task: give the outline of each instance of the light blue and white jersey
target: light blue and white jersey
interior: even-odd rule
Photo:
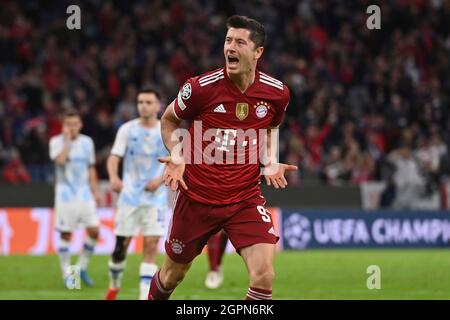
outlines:
[[[56,170],[55,203],[86,202],[95,201],[89,185],[89,166],[95,165],[95,148],[92,139],[86,135],[80,134],[76,139],[71,141],[68,157],[64,165],[59,165],[55,163]],[[61,134],[51,138],[49,150],[51,160],[54,160],[63,151],[64,145],[64,136]]]
[[[141,125],[139,119],[134,119],[123,124],[118,130],[111,154],[124,158],[123,167],[123,187],[119,196],[118,202],[118,206],[124,205],[135,206],[154,206],[163,207],[167,206],[167,187],[162,183],[155,192],[150,192],[145,190],[145,186],[152,180],[163,175],[165,165],[158,161],[158,157],[164,156],[168,155],[162,140],[160,122],[153,128],[146,128]]]

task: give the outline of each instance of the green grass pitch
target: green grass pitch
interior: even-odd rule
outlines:
[[[278,253],[276,259],[276,278],[273,295],[275,299],[450,299],[450,252],[444,249],[420,250],[393,250],[330,250],[286,251]],[[0,256],[0,299],[103,299],[108,284],[107,267],[108,256],[94,256],[91,261],[90,274],[96,282],[94,287],[88,288],[84,286],[79,290],[69,290],[64,287],[60,275],[57,256]],[[247,273],[241,258],[236,254],[227,254],[224,259],[225,282],[219,290],[207,290],[203,283],[207,268],[206,254],[202,254],[195,261],[185,280],[172,295],[172,299],[243,299],[247,288]],[[138,271],[141,258],[139,255],[129,255],[119,299],[136,299],[138,295]],[[368,276],[366,272],[368,265],[378,265],[381,270],[381,289],[368,290],[366,284]],[[160,263],[164,256],[158,257]]]

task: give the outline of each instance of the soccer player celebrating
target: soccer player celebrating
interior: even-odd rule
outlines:
[[[80,278],[87,286],[92,286],[93,282],[87,272],[87,267],[99,234],[99,220],[96,213],[96,201],[99,197],[97,178],[95,167],[95,151],[94,144],[91,138],[80,133],[82,122],[80,115],[76,110],[68,110],[64,116],[62,134],[52,137],[49,148],[50,158],[55,162],[56,170],[55,199],[55,227],[60,233],[58,252],[63,277],[65,281],[69,275],[70,257],[69,249],[71,234],[80,224],[86,226],[87,236],[83,248],[78,260],[78,265],[80,269]]]
[[[260,163],[265,165],[264,175],[267,184],[283,188],[288,184],[283,174],[288,170],[298,170],[295,166],[278,163],[271,157],[271,162],[263,159],[255,149],[262,150],[265,145],[270,152],[276,147],[271,144],[273,131],[281,122],[290,97],[289,90],[282,82],[258,70],[257,63],[264,51],[265,29],[258,21],[242,16],[232,16],[227,21],[227,32],[224,45],[225,67],[188,79],[173,102],[169,105],[162,118],[162,138],[171,155],[159,159],[167,165],[164,175],[165,184],[178,191],[174,204],[174,211],[165,246],[167,255],[161,269],[153,276],[148,299],[167,299],[184,277],[195,257],[200,254],[208,239],[223,228],[231,242],[243,259],[249,274],[249,287],[245,299],[271,299],[274,276],[273,262],[275,253],[275,245],[279,238],[274,229],[271,214],[264,208],[265,200],[260,191]],[[182,120],[190,120],[189,134],[193,141],[183,135],[183,154],[180,156],[180,142],[174,138]],[[268,134],[255,137],[254,131]],[[201,142],[195,135],[202,132]],[[227,161],[219,161],[225,157]]]
[[[120,193],[117,204],[118,208],[115,227],[116,241],[115,247],[109,262],[109,272],[110,282],[106,300],[115,300],[121,285],[121,280],[125,266],[126,253],[131,239],[141,231],[144,237],[144,257],[140,267],[140,300],[146,300],[152,278],[157,270],[156,260],[159,238],[164,232],[163,226],[164,212],[167,207],[167,189],[163,184],[163,177],[164,165],[159,162],[158,158],[167,154],[161,138],[161,127],[157,115],[160,109],[160,95],[156,90],[140,90],[137,99],[139,118],[127,122],[119,128],[107,165],[109,175],[110,185],[113,190]],[[123,173],[123,183],[118,174],[118,167],[122,159],[124,160]]]

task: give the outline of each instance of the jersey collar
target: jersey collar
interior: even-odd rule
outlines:
[[[257,68],[255,71],[255,77],[253,83],[249,86],[245,92],[241,92],[240,90],[229,77],[225,66],[224,69],[224,76],[227,84],[233,91],[237,92],[242,95],[247,96],[251,96],[254,88],[256,85],[259,78],[259,71]]]

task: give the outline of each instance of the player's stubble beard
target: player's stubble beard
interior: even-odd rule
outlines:
[[[233,80],[234,79],[236,80],[242,77],[244,77],[251,74],[253,71],[254,73],[254,69],[250,63],[244,63],[240,61],[239,63],[242,65],[238,70],[231,70],[232,72],[230,73],[229,71],[228,74],[229,78]]]
[[[252,57],[249,57],[241,58],[246,55],[241,55],[241,57],[240,64],[242,65],[241,68],[241,72],[239,72],[239,74],[242,78],[242,76],[247,77],[252,77],[251,74],[255,72],[256,67],[256,63],[253,65],[251,58]]]

